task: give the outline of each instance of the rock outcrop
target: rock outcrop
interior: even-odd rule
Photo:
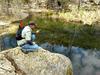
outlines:
[[[40,46],[43,48],[49,50],[53,52],[55,52],[63,54],[69,57],[70,57],[71,61],[72,61],[73,69],[73,74],[76,75],[100,75],[100,49],[95,49],[97,48],[93,49],[86,49],[78,47],[73,46],[72,45],[71,50],[69,48],[62,45],[55,45],[57,44],[53,45],[49,43],[45,43]]]
[[[17,47],[15,48],[3,51],[0,54],[0,75],[73,75],[72,69],[72,65],[70,60],[68,60],[70,59],[60,54],[52,53],[46,50],[42,49],[39,50],[35,52],[31,52],[27,54],[25,54],[21,51],[19,47]]]

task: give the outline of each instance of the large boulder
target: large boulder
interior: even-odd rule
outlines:
[[[27,54],[25,54],[21,51],[19,47],[18,47],[11,49],[0,52],[0,75],[73,75],[72,69],[72,65],[70,60],[68,59],[70,58],[68,58],[63,55],[49,52],[49,51],[42,49],[39,50],[35,52],[31,52]]]

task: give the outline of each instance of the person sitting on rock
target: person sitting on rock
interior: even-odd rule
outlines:
[[[26,26],[24,27],[23,25],[22,28],[20,26],[16,34],[16,38],[18,46],[20,46],[21,47],[23,52],[27,52],[39,50],[37,49],[42,48],[40,47],[36,44],[34,43],[36,42],[32,42],[35,40],[35,34],[38,34],[39,32],[39,30],[34,33],[31,31],[37,27],[37,25],[33,22],[30,23]]]

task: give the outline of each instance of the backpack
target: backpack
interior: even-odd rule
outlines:
[[[22,26],[22,21],[21,21],[18,29],[16,35],[16,40],[20,40],[23,39],[21,35],[22,31],[24,28],[23,24]]]

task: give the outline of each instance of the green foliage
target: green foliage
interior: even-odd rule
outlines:
[[[38,44],[48,42],[54,44],[58,44],[62,45],[62,44],[66,46],[68,46],[72,43],[73,46],[77,46],[85,48],[98,48],[99,50],[100,46],[100,38],[99,40],[100,36],[99,35],[95,35],[95,31],[96,32],[94,28],[94,26],[90,26],[86,25],[85,26],[80,23],[70,22],[66,23],[65,21],[58,19],[53,19],[45,17],[34,17],[30,20],[33,20],[37,23],[38,27],[41,31],[40,34],[37,35],[37,40],[36,38],[37,43],[40,43]],[[73,38],[74,37],[74,38],[73,42],[71,42]],[[74,36],[75,32],[77,34]]]
[[[37,18],[36,20],[35,18],[35,22],[40,26],[38,27],[42,30],[41,31],[40,35],[38,35],[37,41],[42,42],[40,43],[47,42],[59,44],[57,43],[62,44],[63,44],[64,41],[67,42],[65,41],[66,39],[64,36],[68,37],[67,36],[66,32],[67,33],[68,32],[64,29],[65,27],[65,25],[63,21],[50,19],[46,18]],[[58,35],[59,35],[59,36],[58,37]],[[66,34],[66,35],[65,35],[65,34]]]
[[[100,44],[100,38],[99,40],[100,36],[95,34],[96,33],[96,29],[95,31],[94,26],[90,25],[92,26],[86,25],[84,26],[80,26],[80,36],[77,38],[76,39],[74,42],[74,43],[84,47],[87,48],[100,48],[99,46]]]
[[[85,26],[87,27],[82,26],[78,26],[76,25],[79,25],[76,23],[66,23],[63,21],[59,20],[45,19],[40,19],[42,18],[38,19],[37,23],[39,23],[40,30],[41,28],[42,30],[42,31],[40,35],[38,36],[37,41],[42,42],[42,43],[45,42],[49,42],[54,44],[54,43],[58,44],[62,44],[66,46],[67,46],[69,45],[71,40],[73,39],[74,35],[75,28],[76,26],[77,26],[77,34],[75,37],[75,38],[72,45],[86,48],[100,48],[99,46],[100,44],[100,39],[99,39],[100,37],[97,35],[96,37],[95,32],[92,26]],[[43,32],[44,34],[44,35],[42,34]]]

